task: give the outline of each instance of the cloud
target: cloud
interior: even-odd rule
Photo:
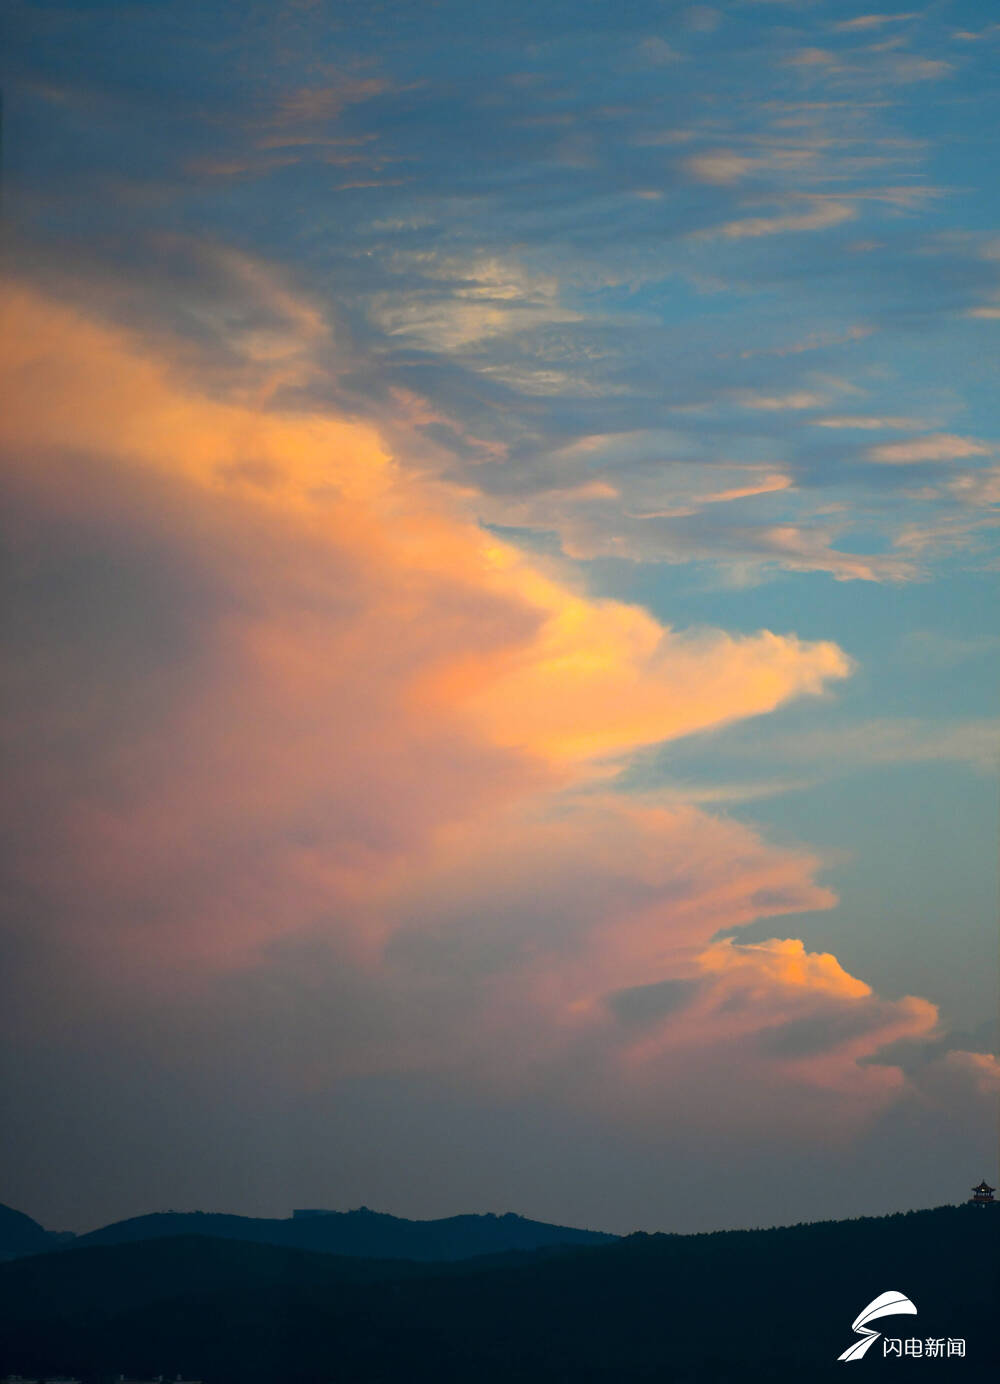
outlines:
[[[969,200],[924,197],[942,125],[917,92],[960,49],[972,101],[980,66],[937,16],[921,21],[922,52],[867,47],[902,25],[831,34],[829,6],[760,7],[749,47],[744,14],[664,13],[623,31],[521,14],[513,49],[435,7],[404,38],[379,10],[338,31],[317,6],[248,25],[182,1],[176,22],[140,6],[129,51],[104,42],[96,9],[52,46],[41,14],[19,25],[15,103],[35,136],[18,176],[16,260],[46,289],[3,335],[14,354],[2,513],[17,623],[8,682],[13,856],[1,954],[23,1187],[43,1184],[37,1149],[74,1149],[55,1182],[68,1207],[100,1188],[108,1215],[148,1209],[139,1167],[174,1205],[244,1197],[244,1209],[285,1211],[289,1186],[425,1215],[487,1205],[666,1228],[868,1210],[941,1199],[934,1130],[958,1110],[966,1159],[974,1089],[944,1071],[933,1088],[876,1046],[885,1034],[928,1018],[851,988],[871,979],[840,943],[831,904],[820,859],[726,819],[724,804],[816,776],[808,760],[781,760],[764,706],[840,685],[848,662],[831,645],[673,629],[623,602],[602,603],[553,551],[613,557],[584,575],[756,610],[779,607],[731,588],[778,571],[884,581],[920,576],[932,551],[971,538],[990,493],[988,469],[954,462],[919,495],[912,470],[857,463],[866,446],[940,428],[967,409],[964,434],[989,439],[975,383],[987,323],[962,316],[993,301],[993,269],[955,226]],[[744,783],[661,789],[636,801],[617,774],[654,735],[677,762],[700,713],[717,736],[722,716],[763,746]],[[853,386],[851,408],[884,421],[926,412],[925,427],[849,434],[811,426],[833,408],[734,408],[736,399],[844,394],[828,377]],[[735,952],[726,968],[698,960],[747,921],[778,950]],[[175,233],[186,225],[294,265],[294,274]],[[835,60],[782,66],[794,49],[832,50]],[[626,571],[622,562],[687,563],[686,573]],[[781,595],[825,585],[791,576],[772,588]],[[659,33],[678,60],[637,45]],[[386,1151],[406,1144],[407,1184]],[[834,1141],[851,1130],[850,1178]]]
[[[569,24],[544,6],[485,32],[439,6],[403,35],[377,7],[338,31],[319,6],[248,24],[181,1],[177,20],[138,6],[131,46],[107,45],[93,6],[53,50],[42,10],[19,25],[15,103],[32,135],[18,174],[14,260],[47,289],[12,321],[4,519],[18,611],[9,741],[15,787],[4,1023],[35,1038],[24,1107],[80,1112],[31,1142],[101,1164],[96,1180],[121,1180],[141,1109],[160,1172],[167,1112],[193,1168],[217,1167],[222,1192],[282,1173],[281,1139],[314,1164],[317,1196],[351,1183],[337,1149],[353,1145],[361,1201],[387,1147],[436,1147],[406,1181],[454,1197],[456,1145],[516,1203],[516,1164],[554,1167],[545,1215],[602,1138],[615,1148],[594,1176],[648,1224],[649,1192],[693,1205],[692,1177],[719,1218],[789,1214],[797,1178],[787,1128],[830,1130],[905,1109],[906,1137],[879,1125],[857,1180],[812,1137],[801,1214],[819,1212],[828,1185],[892,1206],[945,1095],[904,1094],[910,1074],[857,1072],[885,1029],[925,1020],[875,996],[822,989],[823,965],[778,952],[737,952],[725,971],[700,963],[719,929],[830,907],[819,860],[727,821],[713,806],[816,776],[807,755],[784,760],[766,708],[841,685],[850,663],[833,645],[751,632],[769,609],[817,609],[824,579],[895,582],[929,575],[930,557],[976,541],[997,488],[992,457],[950,458],[925,481],[903,466],[859,464],[871,443],[912,441],[963,416],[963,435],[989,442],[981,353],[996,270],[961,223],[988,167],[989,120],[973,120],[961,198],[927,195],[948,122],[922,98],[958,55],[970,111],[984,91],[974,42],[947,44],[954,24],[928,13],[906,49],[898,22],[831,33],[831,7],[775,6],[746,15],[680,9],[628,27]],[[669,788],[634,802],[617,775],[638,751],[730,723],[761,747],[744,784]],[[877,754],[989,757],[989,726],[953,721],[830,743],[826,770]],[[685,609],[739,608],[745,634],[675,629],[623,601],[601,601],[583,579],[684,594]],[[838,954],[845,974],[857,971],[830,915],[787,928]],[[530,1108],[530,1092],[566,1137],[529,1151]],[[650,1172],[627,1193],[635,1132],[646,1119]],[[858,434],[821,427],[849,396]],[[729,1204],[711,1186],[737,1160],[742,1174]],[[227,240],[295,266],[290,273],[221,247]],[[782,572],[771,596],[733,590]],[[610,997],[655,988],[626,1015]],[[207,227],[221,244],[194,246],[183,227]],[[557,550],[598,562],[576,575]],[[941,1198],[936,1174],[912,1199]],[[93,1140],[94,1108],[113,1137]]]
[[[955,70],[954,65],[944,60],[922,58],[915,56],[896,56],[887,67],[887,75],[889,79],[901,83],[941,80],[952,75]]]
[[[658,36],[651,36],[642,40],[639,45],[639,54],[644,62],[657,66],[677,62],[681,56],[662,38]]]
[[[794,483],[791,477],[780,473],[772,473],[763,477],[754,484],[705,495],[701,497],[701,503],[713,503],[728,502],[758,495],[771,494],[789,489]]]
[[[975,42],[988,41],[1000,37],[1000,24],[992,24],[979,31],[963,30],[954,31],[951,36],[955,40],[965,42]]]
[[[883,444],[869,449],[867,455],[869,460],[885,464],[905,464],[953,460],[971,456],[989,455],[992,449],[977,440],[952,434],[937,433],[909,441]]]
[[[932,762],[956,762],[987,774],[995,772],[1000,745],[1000,720],[986,717],[968,720],[933,720],[917,718],[878,718],[858,724],[776,735],[762,732],[751,741],[741,738],[738,732],[728,748],[739,757],[759,758],[772,765],[811,762],[845,769],[853,765]],[[947,642],[943,648],[943,657],[949,657]]]
[[[775,347],[758,350],[747,349],[741,352],[741,358],[748,359],[758,356],[771,356],[780,357],[808,352],[827,350],[831,347],[863,340],[875,331],[874,327],[857,325],[842,333],[816,332],[802,340]]]
[[[993,1053],[979,1052],[972,1052],[953,1049],[947,1053],[942,1060],[949,1076],[957,1075],[966,1079],[983,1095],[996,1097],[1000,1092],[1000,1061]]]
[[[728,939],[724,939],[707,950],[700,959],[701,968],[709,974],[733,981],[738,992],[753,988],[763,981],[793,990],[816,990],[835,998],[857,999],[871,995],[870,986],[847,974],[831,954],[809,954],[799,940],[791,939],[739,945]]]
[[[866,31],[894,23],[907,21],[916,17],[916,12],[900,12],[898,13],[876,13],[858,16],[848,20],[837,22],[833,27],[836,32],[847,32]]]
[[[836,579],[887,582],[912,580],[920,574],[917,547],[884,554],[858,554],[835,547],[839,530],[829,525],[763,521],[747,522],[737,515],[716,519],[720,502],[734,503],[738,511],[741,500],[793,494],[793,486],[773,483],[732,486],[728,491],[700,493],[679,485],[676,502],[648,509],[626,509],[617,498],[590,495],[583,503],[571,501],[564,492],[554,504],[546,494],[526,499],[495,498],[484,504],[484,513],[493,523],[557,533],[563,552],[572,558],[612,557],[636,562],[655,561],[676,563],[698,561],[711,562],[742,582],[756,581],[768,569],[829,572]]]
[[[381,78],[340,77],[319,85],[290,86],[276,92],[261,93],[248,111],[235,102],[223,119],[206,122],[210,149],[207,153],[203,138],[183,161],[184,170],[199,182],[242,180],[262,180],[303,163],[345,167],[358,165],[377,170],[391,158],[378,150],[374,132],[345,132],[343,120],[348,109],[388,93],[391,86]]]
[[[947,483],[947,490],[964,505],[980,507],[989,507],[1000,503],[1000,467],[995,466],[961,474]]]
[[[863,90],[876,83],[900,85],[948,78],[955,70],[954,65],[946,60],[924,57],[902,51],[903,38],[893,37],[862,47],[833,50],[816,46],[799,48],[784,59],[784,65],[798,69],[802,80],[809,82],[820,81],[854,91]],[[878,27],[873,23],[853,23],[853,32],[862,32]],[[852,20],[843,25],[834,27],[834,31],[851,32]],[[892,16],[868,16],[861,19],[889,22]]]
[[[178,834],[195,846],[181,804],[195,790],[211,835],[228,815],[275,814],[274,837],[283,838],[282,813],[327,797],[344,839],[357,840],[360,861],[380,842],[419,840],[434,826],[428,803],[439,797],[445,820],[485,795],[566,783],[579,766],[735,717],[760,714],[792,696],[816,692],[848,671],[847,659],[833,644],[811,644],[766,632],[737,639],[716,631],[678,635],[635,607],[586,597],[559,572],[482,533],[449,491],[414,481],[391,459],[370,427],[324,415],[272,411],[198,394],[174,378],[167,361],[135,347],[127,336],[16,288],[7,295],[7,378],[14,385],[2,435],[24,534],[41,533],[50,512],[125,545],[119,560],[131,570],[134,535],[156,533],[167,581],[209,587],[215,594],[186,635],[203,651],[189,671],[200,690],[179,690],[169,723],[141,733],[126,754],[140,798],[143,764],[152,781],[144,810],[84,812],[72,829],[90,839],[89,868],[112,864],[129,841],[134,862],[158,860]],[[93,793],[114,793],[114,752],[99,773],[96,746],[111,731],[100,703],[91,699],[70,714],[66,732],[87,745]],[[25,670],[24,733],[42,734],[45,701],[53,696],[42,648]],[[369,766],[362,798],[350,791],[363,756],[384,747]],[[165,736],[187,747],[174,764],[160,760]],[[253,792],[237,770],[247,752],[257,765]],[[127,637],[113,626],[94,631],[94,647]],[[266,748],[273,737],[290,737],[276,758]],[[422,785],[432,763],[435,788],[430,801]],[[232,762],[239,789],[231,791],[223,765]],[[248,917],[244,931],[251,948],[259,936]],[[211,950],[211,927],[200,927],[201,942]],[[324,725],[338,730],[326,749]],[[116,687],[107,701],[113,727]]]
[[[546,325],[581,321],[581,314],[559,305],[559,282],[554,275],[530,274],[517,263],[498,256],[468,260],[419,254],[414,261],[400,256],[399,270],[414,269],[427,281],[425,287],[375,296],[372,316],[388,335],[410,337],[438,351],[454,351],[490,339]]]
[[[730,919],[829,906],[833,898],[809,885],[807,859],[773,853],[739,825],[711,819],[685,805],[669,809],[605,798],[581,803],[554,821],[536,821],[526,833],[518,823],[502,820],[489,844],[464,831],[451,844],[451,865],[406,900],[410,927],[397,931],[389,957],[439,987],[459,976],[481,1020],[454,1053],[454,1067],[513,1092],[527,1087],[578,1107],[652,1129],[688,1121],[701,1130],[750,1131],[763,1118],[792,1138],[835,1127],[842,1136],[899,1096],[904,1080],[896,1068],[875,1069],[864,1061],[898,1039],[924,1037],[937,1027],[935,1006],[915,997],[886,1002],[827,954],[809,952],[797,938],[745,944],[709,938]]]
[[[38,1039],[57,1017],[109,1035],[128,1031],[140,1006],[179,1062],[209,1059],[223,1082],[230,1062],[260,1062],[257,1033],[282,1033],[268,1060],[275,1089],[302,1092],[408,1072],[504,1098],[553,1091],[568,1108],[616,1110],[631,1123],[673,1119],[679,1107],[714,1126],[703,1092],[740,1082],[779,1121],[783,1082],[824,1091],[824,1103],[792,1108],[789,1129],[870,1118],[899,1087],[895,1073],[858,1064],[891,1034],[926,1030],[930,1007],[888,1002],[861,1025],[830,1015],[830,1007],[883,1004],[828,955],[811,956],[794,940],[742,947],[712,939],[761,918],[831,907],[834,895],[815,882],[818,860],[683,802],[641,800],[615,788],[617,768],[637,749],[766,712],[797,696],[820,694],[850,670],[838,647],[771,633],[673,632],[639,608],[587,595],[562,568],[514,549],[479,527],[462,494],[408,468],[366,423],[201,392],[169,352],[14,285],[6,295],[5,521],[20,610],[7,721],[14,748],[11,882],[4,944],[18,952],[22,986],[4,1016],[18,1042]],[[811,1018],[833,1034],[821,1054],[775,1055],[767,1031]],[[654,1003],[619,998],[645,985],[662,985]],[[304,312],[301,330],[321,339],[320,324]]]
[[[799,50],[786,59],[787,65],[805,67],[832,67],[837,65],[837,56],[830,51],[816,47],[808,47]]]
[[[366,101],[384,92],[388,83],[379,78],[349,78],[318,86],[298,87],[283,91],[276,101],[271,116],[271,122],[276,126],[296,126],[326,123],[336,118],[346,105]]]
[[[655,990],[645,1004],[632,991],[625,1013],[634,1025],[636,1010],[645,1023],[628,1050],[632,1080],[675,1078],[678,1064],[687,1059],[706,1088],[707,1106],[722,1088],[716,1062],[728,1061],[736,1089],[726,1094],[733,1103],[725,1117],[700,1110],[703,1122],[752,1129],[761,1115],[776,1121],[791,1138],[825,1127],[828,1137],[843,1141],[878,1110],[897,1101],[906,1084],[900,1068],[875,1066],[867,1060],[890,1043],[926,1038],[938,1029],[936,1006],[915,996],[889,1002],[876,997],[868,986],[845,971],[830,953],[809,953],[799,939],[775,939],[742,945],[729,938],[714,943],[694,959],[695,976],[687,990],[667,989],[661,1007]],[[737,1094],[741,1078],[753,1071],[753,1096]],[[614,1000],[621,1013],[621,995]]]
[[[797,232],[826,230],[852,219],[856,216],[855,208],[846,201],[809,198],[808,203],[811,209],[772,217],[752,217],[730,221],[715,228],[714,233],[732,239],[755,238]]]
[[[818,487],[848,491],[838,529],[812,535],[820,567],[847,576],[860,565],[836,553],[853,542],[851,515],[877,527],[883,563],[862,562],[864,579],[908,579],[925,573],[892,546],[901,512],[958,503],[948,494],[883,503],[894,478],[857,465],[856,446],[836,452],[777,408],[737,420],[731,401],[826,393],[818,371],[843,376],[843,347],[849,343],[872,416],[907,416],[903,379],[919,375],[929,335],[914,322],[961,315],[991,299],[991,266],[970,267],[970,239],[933,237],[943,211],[928,196],[930,144],[906,93],[886,92],[879,67],[901,54],[848,44],[857,73],[800,67],[799,77],[854,84],[797,101],[767,88],[766,74],[794,48],[828,44],[829,25],[813,12],[798,36],[766,30],[757,62],[729,24],[695,40],[683,9],[662,37],[685,50],[664,90],[661,67],[636,63],[636,45],[656,27],[618,35],[609,51],[600,34],[547,33],[525,71],[506,54],[467,53],[469,78],[441,92],[425,75],[438,41],[423,32],[411,48],[375,43],[364,28],[317,66],[323,36],[316,12],[298,17],[289,57],[276,79],[269,61],[215,93],[207,119],[172,127],[141,211],[132,185],[123,258],[96,235],[86,250],[89,272],[105,285],[120,270],[159,282],[156,311],[190,336],[210,331],[263,355],[296,328],[271,322],[237,333],[218,320],[237,306],[238,292],[215,296],[208,265],[186,279],[165,244],[174,198],[189,199],[195,221],[248,245],[241,210],[253,204],[265,219],[294,204],[298,216],[263,230],[270,254],[290,261],[337,328],[324,345],[302,349],[277,390],[309,392],[312,406],[372,417],[390,431],[399,392],[421,396],[436,419],[421,426],[421,461],[480,494],[483,518],[501,523],[497,494],[555,510],[555,494],[573,490],[566,444],[586,435],[676,431],[684,450],[663,452],[659,495],[649,461],[635,467],[610,444],[600,463],[627,513],[691,518],[692,523],[634,535],[607,505],[594,546],[688,554],[746,579],[785,560],[787,533],[814,530]],[[704,495],[743,488],[715,471],[730,463],[785,472],[795,479],[780,502],[754,498],[746,552],[738,552],[740,501],[708,520]],[[91,116],[75,124],[47,98],[53,149],[87,128],[90,150],[106,150]],[[238,200],[188,168],[205,159],[245,180],[260,162],[260,186],[240,185]],[[550,526],[582,554],[587,544],[574,514],[556,515]],[[816,375],[804,380],[785,360],[799,350],[815,352]],[[675,460],[714,470],[675,488]],[[890,375],[889,344],[900,340],[909,365],[903,376]],[[953,418],[963,386],[957,382],[934,413]],[[558,75],[582,60],[592,80],[580,87]],[[849,244],[835,229],[865,221]],[[128,108],[137,112],[159,95],[143,92]],[[189,109],[183,90],[170,98],[174,113]],[[60,174],[53,197],[73,200]],[[457,29],[438,39],[465,45]],[[926,277],[931,247],[938,269]]]
[[[714,184],[725,185],[737,182],[753,171],[758,164],[758,160],[739,155],[729,150],[715,150],[696,155],[684,161],[683,167],[698,181]]]
[[[802,390],[796,390],[783,395],[765,395],[750,391],[746,391],[736,396],[736,401],[744,408],[768,411],[803,410],[821,407],[828,402],[826,396]]]
[[[843,415],[810,420],[812,425],[832,429],[883,430],[908,430],[919,431],[925,429],[927,425],[922,419],[897,416]]]

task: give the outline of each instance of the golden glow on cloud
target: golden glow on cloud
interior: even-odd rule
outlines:
[[[71,447],[82,454],[93,451],[129,467],[149,467],[219,490],[241,479],[256,485],[270,506],[320,507],[336,496],[355,501],[371,500],[385,490],[388,460],[372,428],[324,415],[289,415],[247,405],[213,399],[192,389],[167,362],[141,347],[123,330],[95,322],[28,290],[7,287],[3,296],[3,342],[0,359],[9,404],[1,426],[4,445],[40,450]]]
[[[264,511],[293,510],[314,534],[318,525],[331,525],[338,542],[363,543],[403,581],[433,577],[467,583],[531,612],[538,625],[536,637],[506,651],[456,649],[421,680],[419,696],[468,713],[490,739],[556,760],[589,760],[771,710],[792,696],[820,691],[849,672],[849,661],[837,647],[769,633],[736,639],[715,630],[699,636],[677,636],[639,608],[586,596],[512,547],[480,533],[443,493],[413,485],[388,457],[372,427],[320,415],[290,415],[209,399],[174,379],[165,364],[137,350],[124,333],[91,322],[22,290],[8,296],[3,366],[13,405],[3,424],[3,440],[12,447],[98,451],[130,467],[147,466],[216,490],[248,486]]]
[[[796,939],[777,940],[735,946],[732,939],[726,939],[713,945],[698,958],[705,973],[721,976],[753,977],[786,987],[811,990],[820,993],[853,998],[867,996],[873,993],[868,985],[845,972],[831,953],[807,953],[802,942]]]

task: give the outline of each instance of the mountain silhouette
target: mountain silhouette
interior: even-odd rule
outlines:
[[[25,1214],[0,1203],[0,1256],[35,1253],[48,1248],[51,1242],[50,1234],[37,1222]]]
[[[300,1213],[288,1219],[269,1219],[200,1212],[162,1212],[118,1222],[76,1238],[76,1246],[121,1244],[190,1234],[370,1258],[446,1261],[518,1250],[532,1250],[555,1245],[583,1246],[610,1243],[617,1237],[604,1233],[546,1224],[514,1215],[461,1215],[438,1220],[414,1221],[361,1208],[348,1212]]]
[[[839,1356],[856,1338],[850,1325],[867,1303],[890,1289],[910,1296],[918,1315],[878,1321],[886,1336],[963,1340],[967,1356],[919,1362],[937,1380],[985,1381],[997,1378],[998,1213],[962,1206],[874,1219],[697,1235],[633,1235],[601,1246],[513,1252],[501,1261],[482,1259],[436,1263],[356,1258],[211,1237],[185,1236],[107,1245],[81,1245],[0,1265],[0,1374],[74,1373],[88,1384],[103,1384],[120,1374],[196,1378],[212,1384],[451,1384],[733,1384],[737,1381],[843,1380]],[[874,1375],[901,1366],[876,1344],[859,1367]]]

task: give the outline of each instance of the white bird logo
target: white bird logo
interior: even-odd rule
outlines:
[[[889,1315],[900,1314],[917,1314],[917,1309],[910,1299],[898,1291],[887,1291],[876,1298],[865,1307],[852,1324],[852,1329],[862,1337],[838,1357],[839,1361],[859,1361],[882,1333],[868,1329],[867,1322]]]

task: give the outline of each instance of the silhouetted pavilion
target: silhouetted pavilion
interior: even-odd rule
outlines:
[[[985,1180],[972,1189],[973,1195],[970,1202],[979,1205],[986,1205],[994,1202],[994,1193],[996,1189],[990,1186]]]

